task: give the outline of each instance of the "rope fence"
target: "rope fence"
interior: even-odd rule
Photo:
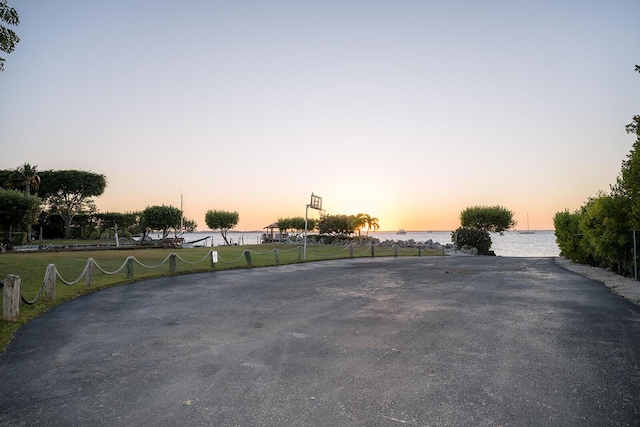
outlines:
[[[57,280],[68,286],[74,286],[84,279],[85,286],[90,289],[93,285],[95,269],[105,275],[116,275],[125,270],[128,279],[134,278],[136,265],[146,269],[157,269],[169,263],[169,273],[173,275],[177,274],[177,260],[187,265],[197,265],[209,260],[209,268],[214,270],[218,262],[228,265],[239,264],[244,257],[247,267],[254,267],[256,258],[265,257],[261,259],[263,265],[272,265],[269,260],[274,259],[276,264],[280,264],[280,255],[293,253],[297,251],[297,261],[303,261],[302,245],[288,250],[274,248],[265,252],[260,252],[246,249],[234,260],[226,260],[218,256],[217,251],[211,250],[202,258],[196,261],[187,261],[175,253],[171,253],[160,263],[153,265],[146,265],[133,256],[127,257],[121,266],[111,272],[102,267],[92,258],[88,258],[86,263],[80,275],[74,280],[67,280],[61,276],[54,264],[48,264],[43,281],[34,299],[27,299],[22,293],[20,276],[9,274],[1,284],[3,300],[2,320],[9,321],[18,321],[20,302],[28,305],[32,305],[39,301],[43,294],[48,299],[56,299],[56,286]],[[416,252],[419,257],[424,253],[444,255],[444,249],[440,250],[426,249],[421,247],[413,248],[401,248],[396,244],[390,247],[375,246],[370,243],[360,250],[351,243],[334,253],[320,253],[307,250],[307,254],[318,259],[329,259],[341,256],[344,252],[349,251],[349,258],[371,256],[387,256],[392,254],[396,258],[400,253],[409,254]]]

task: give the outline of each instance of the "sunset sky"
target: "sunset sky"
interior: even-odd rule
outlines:
[[[459,211],[470,205],[501,205],[515,212],[520,228],[525,228],[528,212],[532,229],[552,229],[556,211],[574,210],[599,191],[608,191],[635,139],[623,129],[640,110],[640,76],[633,67],[640,62],[640,0],[437,1],[377,0],[305,1],[121,0],[95,2],[83,0],[8,0],[20,15],[21,24],[13,28],[21,39],[14,52],[6,56],[5,71],[0,74],[0,169],[15,168],[27,162],[41,170],[81,169],[106,175],[109,187],[95,202],[101,211],[127,212],[163,204],[179,207],[182,194],[185,214],[205,230],[204,214],[209,208],[240,212],[239,230],[258,230],[282,217],[304,216],[312,192],[321,197],[327,214],[367,213],[378,218],[382,230],[452,230],[459,225]]]

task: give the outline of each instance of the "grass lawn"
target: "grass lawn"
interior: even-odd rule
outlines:
[[[135,262],[133,277],[128,277],[126,267],[116,274],[105,274],[97,268],[93,268],[93,283],[90,288],[86,287],[84,278],[70,286],[56,279],[56,299],[47,299],[43,293],[33,305],[20,303],[20,317],[17,322],[0,321],[0,352],[4,351],[16,330],[25,323],[52,307],[72,298],[103,288],[155,277],[167,276],[171,275],[168,257],[173,252],[179,257],[176,261],[176,274],[184,274],[211,270],[209,253],[211,248],[175,249],[130,249],[112,250],[69,250],[54,252],[47,251],[25,252],[12,252],[0,254],[0,280],[4,280],[9,273],[20,277],[23,297],[29,300],[34,299],[42,286],[48,264],[54,264],[60,276],[67,282],[75,282],[82,274],[89,258],[93,259],[99,268],[109,273],[114,272],[122,267],[128,257],[133,256],[140,263],[153,268],[146,268]],[[214,270],[241,268],[248,268],[245,250],[249,251],[253,267],[259,267],[302,262],[303,247],[278,244],[262,244],[256,245],[215,247],[219,258]],[[308,245],[306,261],[347,258],[351,256],[349,247]],[[353,257],[371,257],[370,247],[353,247],[353,249]],[[395,256],[395,249],[375,247],[375,256]],[[398,249],[397,256],[418,256],[418,249]],[[429,252],[422,250],[421,255],[440,255],[442,252]]]

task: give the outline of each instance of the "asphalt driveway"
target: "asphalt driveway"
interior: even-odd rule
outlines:
[[[551,258],[456,257],[404,257],[331,261],[246,270],[223,271],[150,280],[104,290],[61,304],[23,327],[0,358],[0,425],[92,426],[430,426],[595,425],[640,425],[640,307],[611,292],[603,285],[558,267]]]

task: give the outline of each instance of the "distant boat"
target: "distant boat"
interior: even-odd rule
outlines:
[[[531,231],[529,228],[529,216],[527,212],[527,230],[525,231],[518,231],[519,234],[535,234],[535,231]]]
[[[404,235],[408,233],[402,228],[395,234],[400,235]]]

